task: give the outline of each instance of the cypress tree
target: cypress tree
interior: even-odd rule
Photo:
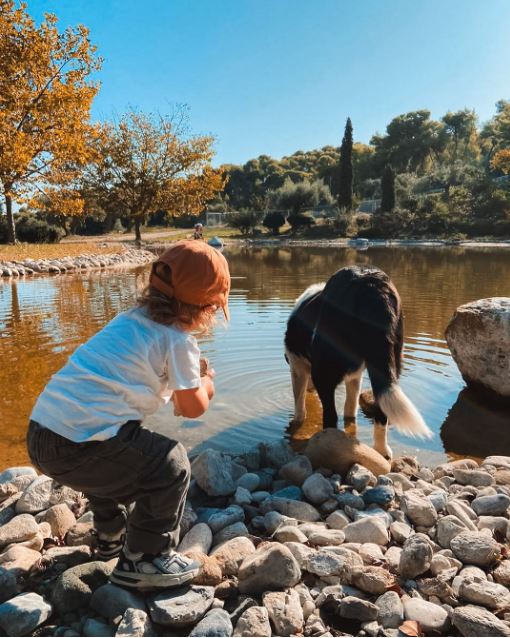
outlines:
[[[340,206],[348,209],[352,209],[353,189],[353,176],[352,159],[353,137],[353,129],[350,117],[348,117],[346,123],[341,146],[340,167],[339,193],[338,200]]]
[[[383,173],[381,181],[381,189],[382,193],[381,206],[381,212],[391,212],[395,207],[395,174],[390,164],[386,164]]]

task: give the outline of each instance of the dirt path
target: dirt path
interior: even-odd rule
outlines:
[[[90,236],[85,236],[75,235],[62,239],[60,243],[83,243],[106,242],[118,242],[135,241],[135,233],[111,233],[109,234]],[[150,241],[159,238],[182,234],[183,229],[168,229],[142,233],[142,241]],[[190,235],[193,231],[190,228]]]

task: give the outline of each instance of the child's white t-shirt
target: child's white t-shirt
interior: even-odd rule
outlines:
[[[200,387],[200,353],[196,340],[192,335],[173,326],[167,326],[151,321],[142,308],[135,308],[118,315],[100,331],[73,353],[64,367],[52,377],[37,401],[30,418],[43,426],[75,442],[109,439],[116,435],[122,425],[130,420],[142,420],[170,400],[173,391]]]

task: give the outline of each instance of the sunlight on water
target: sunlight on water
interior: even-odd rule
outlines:
[[[283,356],[283,336],[287,319],[295,298],[309,285],[326,279],[337,269],[347,264],[377,265],[391,275],[402,297],[405,316],[405,354],[402,385],[436,435],[430,442],[414,441],[392,431],[390,437],[394,452],[417,453],[431,462],[442,461],[446,455],[480,456],[490,453],[510,453],[510,431],[507,445],[500,424],[510,424],[509,414],[494,414],[461,389],[465,386],[445,344],[444,329],[457,305],[482,297],[509,295],[510,250],[481,248],[375,247],[361,253],[349,248],[231,248],[226,251],[233,277],[230,302],[232,322],[226,327],[219,323],[212,337],[201,340],[201,349],[216,370],[216,397],[209,411],[200,420],[182,421],[165,409],[148,419],[148,425],[183,442],[190,451],[208,446],[239,451],[258,441],[290,436],[297,447],[321,427],[321,406],[315,394],[307,396],[308,420],[298,431],[288,431],[293,405],[289,371]],[[33,403],[51,375],[62,366],[72,351],[120,311],[129,308],[148,274],[146,269],[92,273],[84,277],[74,274],[0,283],[0,413],[3,435],[0,445],[0,468],[25,461],[24,432]],[[367,443],[372,439],[369,420],[360,415],[358,436]],[[339,409],[344,398],[342,387],[338,391]]]

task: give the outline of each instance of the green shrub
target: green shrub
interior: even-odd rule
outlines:
[[[333,227],[336,232],[337,233],[344,237],[351,236],[356,233],[357,229],[355,218],[351,211],[342,208],[333,219]]]
[[[49,224],[45,221],[37,218],[31,215],[22,215],[16,218],[16,231],[17,237],[20,241],[30,243],[58,243],[65,233],[61,228]]]
[[[273,232],[273,234],[278,235],[281,226],[285,225],[285,218],[282,213],[277,211],[273,211],[266,214],[262,222],[264,226]]]
[[[259,214],[253,211],[248,211],[244,212],[237,212],[226,215],[226,221],[229,226],[240,231],[242,235],[246,236],[254,231],[259,221]]]
[[[306,213],[293,213],[287,218],[287,222],[291,225],[292,231],[295,232],[303,228],[309,229],[311,226],[315,224],[315,220],[310,214]]]

